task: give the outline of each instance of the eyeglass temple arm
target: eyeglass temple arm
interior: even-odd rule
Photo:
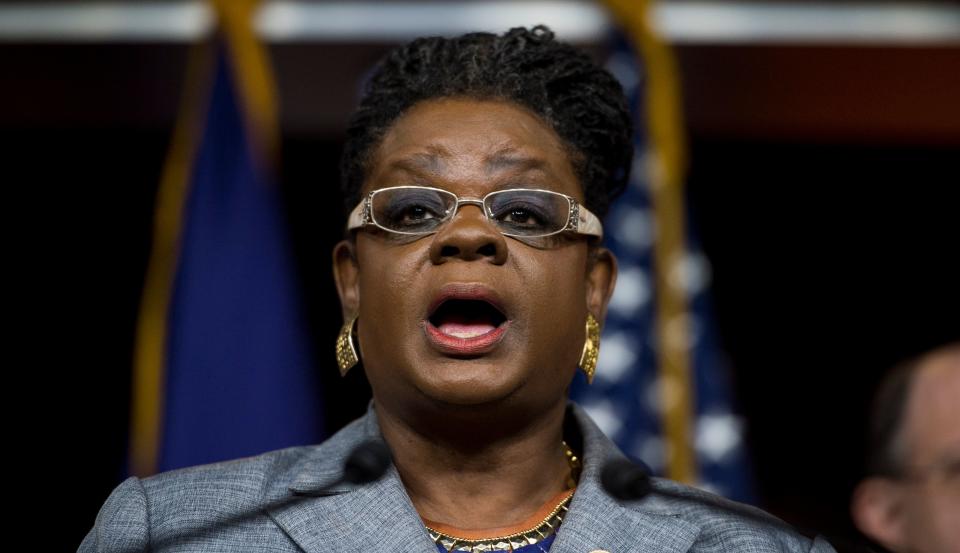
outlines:
[[[364,197],[351,212],[347,221],[347,230],[349,231],[364,227],[364,208],[368,199]]]
[[[601,239],[603,235],[603,230],[602,225],[598,217],[581,205],[579,207],[579,213],[576,231],[580,234],[594,236]]]

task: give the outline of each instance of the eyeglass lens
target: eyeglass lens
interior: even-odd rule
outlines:
[[[520,236],[541,236],[557,232],[565,228],[569,219],[570,203],[566,196],[546,191],[515,189],[490,193],[484,200],[484,211],[504,234]],[[434,232],[441,224],[454,215],[458,197],[449,192],[434,189],[413,187],[402,187],[378,190],[372,197],[372,213],[375,224],[396,232],[415,234]]]

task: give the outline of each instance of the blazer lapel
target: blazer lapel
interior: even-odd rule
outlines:
[[[275,522],[307,553],[379,551],[420,551],[434,553],[436,549],[404,490],[395,469],[391,467],[390,472],[377,482],[349,490],[340,490],[332,495],[308,498],[306,501],[269,512]]]
[[[307,553],[348,552],[373,551],[420,551],[434,553],[436,549],[404,489],[396,469],[392,465],[386,474],[376,482],[359,486],[341,485],[314,497],[307,497],[302,501],[268,511],[268,515]],[[366,416],[351,424],[314,451],[310,456],[291,468],[292,478],[280,478],[265,495],[268,501],[298,493],[320,489],[341,477],[345,460],[354,447],[366,439],[381,438],[375,415],[370,408]]]
[[[581,476],[581,485],[574,496],[570,509],[551,548],[551,553],[587,553],[598,550],[614,553],[683,553],[689,551],[701,531],[699,527],[676,516],[634,510],[619,504],[596,487],[586,483]]]
[[[600,473],[606,461],[624,456],[579,407],[573,405],[570,411],[583,437],[583,472],[568,513],[551,548],[551,553],[587,553],[598,550],[614,553],[684,553],[692,547],[700,532],[699,526],[667,511],[647,509],[645,501],[622,505],[607,494],[600,485]]]

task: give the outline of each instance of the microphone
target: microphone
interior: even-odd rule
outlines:
[[[346,483],[360,485],[374,482],[383,476],[389,467],[392,461],[391,453],[382,440],[375,439],[363,442],[354,448],[346,459],[341,477],[334,481],[318,488],[309,490],[295,492],[295,497],[302,496],[317,496],[324,495],[336,486]],[[294,501],[291,497],[283,501]],[[267,508],[273,508],[279,505],[271,505]]]
[[[344,469],[343,480],[354,485],[360,485],[374,482],[383,476],[392,462],[392,455],[384,442],[378,439],[364,442],[357,446],[348,457]]]
[[[675,499],[708,507],[741,517],[760,524],[799,533],[795,527],[756,508],[736,503],[716,496],[678,491],[655,487],[651,476],[645,468],[625,458],[608,460],[602,467],[600,481],[603,488],[609,495],[621,501],[634,501],[643,499],[649,496],[657,496]]]
[[[627,459],[623,458],[609,461],[603,466],[601,473],[601,485],[606,492],[613,497],[622,501],[639,500],[650,494],[653,490],[650,476],[645,469]]]
[[[612,497],[621,501],[636,501],[652,496],[657,496],[675,499],[704,506],[737,516],[755,523],[794,533],[813,535],[817,532],[801,532],[795,527],[757,508],[739,504],[716,496],[670,490],[654,486],[653,480],[647,469],[625,458],[608,460],[601,469],[600,481],[603,489]],[[876,553],[872,548],[862,543],[831,535],[828,542],[839,552],[862,553]]]

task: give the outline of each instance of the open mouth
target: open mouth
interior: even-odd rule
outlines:
[[[428,319],[429,323],[439,331],[448,336],[461,339],[470,339],[485,335],[497,329],[507,320],[504,314],[491,304],[482,300],[450,299],[443,302]]]
[[[510,320],[498,307],[483,299],[448,297],[435,308],[425,322],[424,328],[427,339],[435,348],[444,353],[459,356],[474,356],[492,351],[503,338],[510,324]]]

